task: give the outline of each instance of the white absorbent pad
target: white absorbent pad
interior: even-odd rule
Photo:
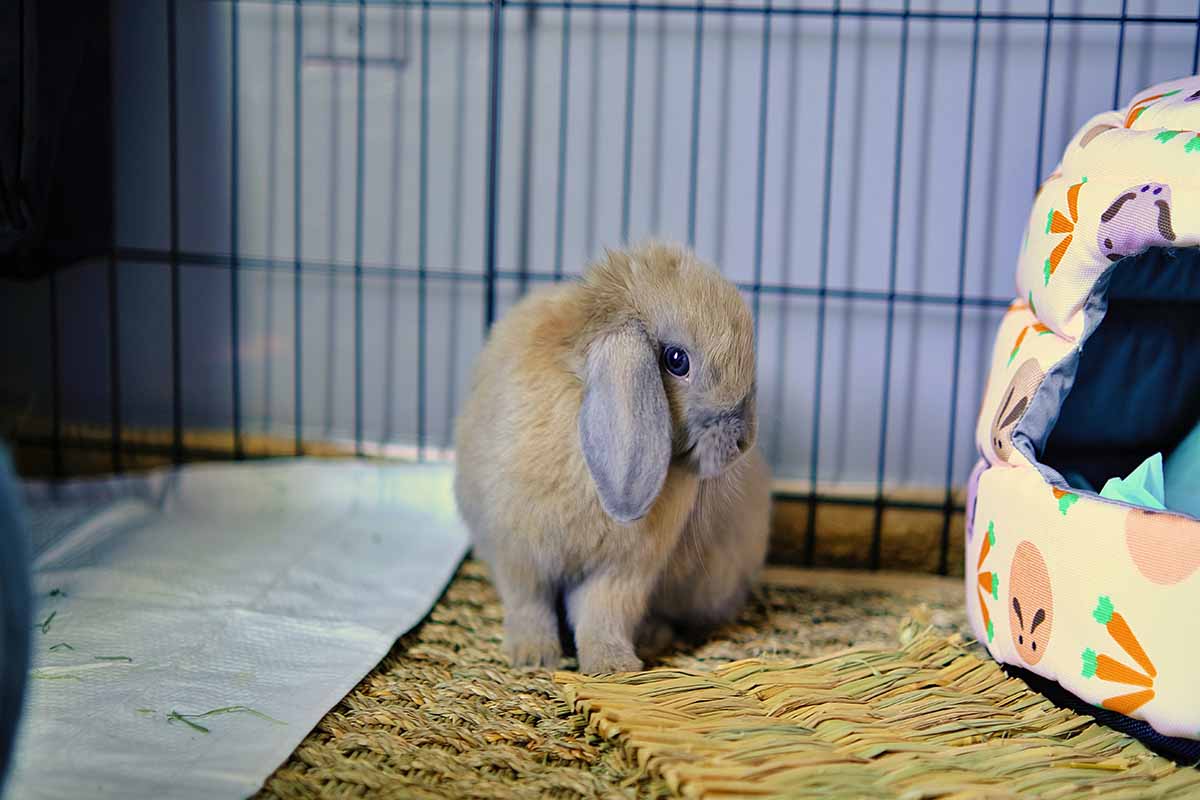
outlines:
[[[375,666],[398,638],[422,619],[442,592],[468,547],[468,537],[454,510],[451,467],[298,460],[181,468],[135,477],[26,487],[34,543],[37,602],[32,680],[8,794],[13,798],[240,798],[253,794],[323,716]]]

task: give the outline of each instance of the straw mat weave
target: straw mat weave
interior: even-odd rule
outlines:
[[[696,704],[654,695],[634,684],[589,681],[556,685],[550,673],[515,673],[505,665],[501,651],[501,608],[483,565],[467,561],[427,620],[398,643],[389,656],[331,711],[268,782],[260,798],[663,798],[681,790],[695,794],[708,785],[695,776],[706,767],[652,742],[653,730],[632,724],[632,708],[644,709],[650,720],[666,702],[682,703],[673,712],[702,716],[701,711],[719,712],[722,701],[713,701],[704,685],[718,686],[739,702],[760,704],[759,715],[769,725],[784,721],[761,709],[771,707],[741,683],[733,683],[725,665],[744,657],[795,662],[855,645],[873,648],[862,655],[841,657],[807,668],[826,679],[835,663],[852,670],[855,659],[889,675],[888,657],[903,659],[907,669],[924,670],[910,650],[895,652],[900,620],[915,606],[923,624],[936,625],[942,637],[964,628],[961,580],[814,570],[770,569],[763,589],[737,621],[698,646],[682,644],[660,664],[672,668],[668,680],[700,681]],[[1120,736],[1092,733],[1097,741],[1112,742],[1098,759],[1106,768],[1136,766],[1123,772],[1068,770],[1080,780],[1118,781],[1127,772],[1143,790],[1148,769],[1170,777],[1175,771],[1168,762],[1152,757]],[[1012,708],[992,709],[987,679],[979,681],[979,694],[961,681],[945,688],[949,704],[963,702],[960,725],[980,725],[993,717],[1000,728],[1011,726]],[[772,765],[795,760],[786,750],[810,739],[809,752],[829,751],[830,728],[809,721],[798,728],[791,719],[779,737],[780,755]],[[1074,759],[1092,758],[1084,726],[1067,731]],[[859,696],[847,704],[863,715],[884,702]],[[711,720],[728,737],[746,739],[747,734],[730,732],[730,720],[718,713]],[[852,764],[866,782],[875,776],[870,762]],[[932,648],[933,661],[960,656],[957,650]],[[848,698],[871,680],[839,687]],[[893,738],[920,745],[918,733],[893,734]],[[572,692],[583,713],[574,712],[563,692]],[[959,712],[943,709],[943,716],[954,724]],[[722,669],[717,678],[695,677],[713,669]],[[727,769],[730,762],[713,759],[716,769]],[[647,681],[663,680],[665,674],[651,672]],[[756,791],[771,785],[759,775]],[[922,761],[916,758],[911,769],[920,773]],[[889,796],[872,788],[868,796]],[[799,733],[815,726],[816,735]]]

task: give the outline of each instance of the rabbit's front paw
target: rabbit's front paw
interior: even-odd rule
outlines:
[[[636,672],[643,670],[643,664],[629,644],[615,643],[595,643],[588,645],[580,643],[579,672],[587,674]]]
[[[505,652],[513,668],[539,668],[556,669],[559,665],[561,657],[561,647],[556,631],[517,630],[505,632]]]

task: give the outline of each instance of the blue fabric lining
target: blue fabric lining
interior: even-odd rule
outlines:
[[[1091,495],[1111,477],[1127,475],[1155,452],[1169,453],[1200,421],[1200,248],[1153,248],[1115,263],[1101,275],[1084,305],[1085,331],[1070,354],[1050,369],[1013,434],[1014,445],[1030,459],[1051,485]]]

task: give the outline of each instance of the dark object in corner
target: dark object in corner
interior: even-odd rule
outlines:
[[[29,664],[32,629],[31,621],[30,552],[29,534],[18,506],[16,481],[11,470],[7,453],[0,447],[0,796],[3,796],[4,780],[9,768],[22,708]]]
[[[1034,691],[1041,694],[1057,706],[1094,718],[1098,723],[1138,740],[1150,750],[1183,766],[1200,767],[1200,741],[1163,735],[1154,730],[1148,723],[1087,703],[1065,689],[1061,685],[1022,668],[1002,664],[1002,669],[1011,676],[1021,679]]]
[[[112,96],[110,54],[109,3],[92,0],[10,0],[0,3],[0,278],[35,278],[78,260],[108,254],[111,249],[113,218]]]

